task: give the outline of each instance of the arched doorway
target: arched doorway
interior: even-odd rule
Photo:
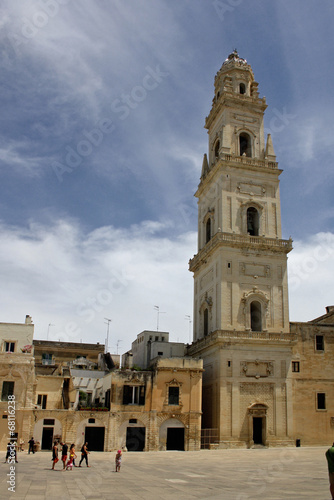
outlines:
[[[104,445],[105,439],[105,425],[102,420],[96,418],[94,414],[91,414],[89,418],[81,421],[77,428],[77,437],[76,441],[77,445],[81,447],[85,443],[83,442],[88,442],[88,451],[104,451],[105,447]]]
[[[160,449],[169,450],[185,451],[185,428],[183,423],[179,420],[175,418],[170,418],[164,422],[160,427],[159,434]]]

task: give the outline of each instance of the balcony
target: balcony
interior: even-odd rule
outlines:
[[[243,343],[247,342],[256,343],[264,343],[268,345],[279,344],[284,345],[295,344],[297,341],[297,334],[293,333],[274,332],[272,333],[265,331],[258,332],[241,330],[242,331],[228,330],[217,330],[204,337],[199,339],[189,346],[187,353],[189,355],[194,355],[199,351],[216,343],[220,343],[224,344],[228,342],[238,343],[239,341]]]
[[[55,359],[42,359],[42,365],[45,366],[55,366],[56,362],[55,363]]]
[[[275,238],[269,238],[261,236],[253,236],[221,232],[217,232],[211,239],[189,262],[189,271],[195,271],[199,265],[212,251],[212,250],[221,247],[228,247],[247,248],[257,250],[268,250],[279,253],[289,253],[292,249],[292,239],[286,240]]]

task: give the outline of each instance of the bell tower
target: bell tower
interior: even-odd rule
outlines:
[[[282,240],[279,177],[282,172],[278,167],[270,134],[264,138],[264,113],[267,107],[265,98],[260,96],[251,66],[235,51],[229,55],[216,75],[214,83],[215,91],[211,110],[204,123],[208,133],[208,154],[204,155],[200,182],[195,195],[198,200],[198,252],[189,262],[189,268],[194,276],[194,321],[193,342],[188,349],[188,355],[202,358],[204,366],[203,383],[203,410],[202,427],[217,431],[219,442],[227,446],[250,446],[254,444],[273,445],[291,443],[292,416],[291,397],[291,381],[287,378],[295,337],[290,333],[288,304],[287,255],[292,249],[292,240]]]
[[[194,274],[194,341],[218,330],[270,332],[289,332],[287,270],[287,254],[292,248],[292,240],[282,240],[280,207],[279,176],[282,171],[278,168],[270,134],[265,143],[263,122],[266,100],[260,97],[251,66],[234,51],[225,61],[215,78],[215,92],[210,113],[205,122],[209,140],[208,156],[204,155],[200,184],[195,195],[198,199],[198,252],[190,262],[190,269]]]

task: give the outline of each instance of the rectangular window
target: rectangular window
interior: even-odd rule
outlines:
[[[37,405],[41,406],[42,409],[46,409],[47,397],[47,395],[45,395],[39,394],[37,398]]]
[[[46,426],[55,425],[55,419],[43,419],[43,425],[48,425]]]
[[[326,408],[326,400],[325,393],[317,393],[317,410],[325,410]]]
[[[315,342],[316,340],[316,351],[324,351],[324,336],[322,335],[316,335]]]
[[[1,400],[4,401],[8,401],[8,396],[10,396],[14,395],[14,381],[4,381],[2,387],[2,391]]]
[[[158,351],[158,356],[162,356],[163,354],[163,352],[162,351]]]
[[[53,357],[51,353],[43,353],[42,356],[42,364],[45,365],[54,365],[54,360],[52,359]]]
[[[144,405],[145,403],[145,386],[129,386],[125,385],[123,388],[123,405]]]
[[[169,387],[168,402],[169,405],[179,405],[179,387]]]
[[[7,341],[9,342],[5,341],[7,342],[4,342],[4,348],[5,352],[14,352],[15,350],[15,342]]]
[[[298,361],[292,361],[292,372],[300,372],[300,362]]]
[[[227,366],[230,367],[231,367],[231,362],[229,359],[227,362]]]

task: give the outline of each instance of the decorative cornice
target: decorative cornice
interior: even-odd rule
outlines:
[[[217,232],[205,246],[193,258],[189,260],[189,270],[193,272],[197,271],[203,262],[205,262],[214,251],[222,247],[230,247],[262,251],[269,251],[277,253],[286,254],[292,250],[292,239],[287,240],[257,236],[243,235],[221,232]]]
[[[267,345],[282,345],[297,344],[297,334],[291,333],[276,333],[262,332],[244,331],[217,330],[206,336],[198,340],[188,347],[187,354],[191,356],[199,355],[204,351],[218,344],[222,344],[223,346],[230,345],[231,342],[236,343],[240,341],[245,345],[245,341],[248,343],[264,343]]]

